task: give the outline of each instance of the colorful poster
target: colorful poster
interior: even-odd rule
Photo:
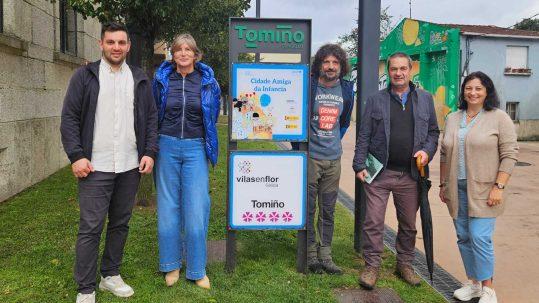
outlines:
[[[232,92],[233,104],[231,113],[232,117],[231,140],[263,140],[286,141],[307,141],[307,118],[308,74],[308,66],[301,64],[263,64],[243,63],[232,65]]]
[[[304,227],[306,219],[306,203],[307,161],[306,152],[246,151],[236,151],[230,153],[229,174],[230,178],[229,187],[229,225],[231,229],[300,229]]]

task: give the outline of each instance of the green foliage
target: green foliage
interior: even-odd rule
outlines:
[[[211,66],[224,94],[228,92],[229,73],[228,66],[228,23],[229,17],[238,16],[242,16],[244,11],[248,9],[250,0],[230,0],[228,1],[196,1],[192,8],[194,13],[188,18],[179,18],[174,20],[171,28],[181,30],[171,31],[163,34],[162,39],[171,43],[176,34],[186,32],[190,33],[196,40],[198,46],[204,53],[202,61]]]
[[[151,71],[153,64],[153,45],[159,41],[171,42],[175,35],[186,32],[191,33],[205,54],[203,61],[209,64],[214,70],[217,78],[224,92],[228,92],[228,18],[233,16],[240,17],[250,6],[250,0],[232,0],[222,1],[200,0],[67,0],[68,4],[85,18],[97,18],[100,22],[115,21],[126,23],[131,31],[139,34],[144,41],[141,46],[143,51],[143,60],[142,65],[146,71]],[[48,0],[53,3],[59,0]]]
[[[534,31],[539,31],[539,19],[527,18],[526,18],[514,25],[515,30],[516,29]]]
[[[358,52],[358,28],[354,27],[349,33],[339,36],[338,43],[342,45],[345,49],[350,57],[356,57]],[[381,9],[380,16],[380,40],[382,40],[391,32],[393,25],[392,18],[394,17],[388,14],[389,5],[385,8]]]

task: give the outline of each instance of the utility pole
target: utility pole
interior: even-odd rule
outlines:
[[[356,142],[358,137],[361,120],[361,115],[364,110],[365,103],[368,96],[378,91],[378,69],[380,42],[380,18],[381,0],[359,0],[358,19],[358,31],[357,90],[356,117]],[[366,208],[366,199],[363,185],[359,179],[355,178],[354,241],[354,248],[356,252],[361,252],[361,236]]]

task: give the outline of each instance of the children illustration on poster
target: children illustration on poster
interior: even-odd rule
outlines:
[[[305,117],[307,112],[306,104],[307,94],[307,69],[306,65],[260,64],[235,64],[233,68],[234,85],[233,89],[232,120],[232,140],[280,140],[284,141],[295,140],[305,140],[307,134]]]

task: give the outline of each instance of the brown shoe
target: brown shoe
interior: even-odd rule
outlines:
[[[420,284],[421,280],[414,271],[412,267],[412,266],[405,264],[397,264],[396,274],[401,277],[404,281],[413,286],[417,286]]]
[[[374,287],[378,278],[379,272],[379,267],[367,266],[363,271],[360,276],[359,280],[359,284],[363,287],[371,291]]]

